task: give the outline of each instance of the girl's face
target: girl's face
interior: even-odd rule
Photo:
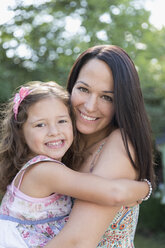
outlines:
[[[104,138],[107,134],[107,129],[109,131],[110,123],[114,115],[114,105],[113,101],[114,95],[114,86],[112,73],[110,69],[106,63],[100,60],[96,59],[91,59],[84,65],[80,71],[79,75],[75,84],[72,91],[71,97],[71,101],[76,113],[76,125],[78,130],[83,134],[95,136],[96,141],[98,136],[98,139]]]
[[[54,159],[60,160],[71,145],[73,140],[73,133],[72,124],[69,113],[67,108],[62,101],[54,97],[50,97],[42,100],[29,107],[28,112],[28,117],[26,121],[23,126],[23,132],[25,141],[32,152],[32,154],[39,155],[44,155],[50,157]]]

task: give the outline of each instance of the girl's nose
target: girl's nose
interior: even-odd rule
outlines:
[[[94,95],[90,95],[86,100],[85,104],[84,105],[87,111],[90,112],[96,111],[97,107],[97,97]]]
[[[48,132],[48,136],[51,136],[59,134],[59,127],[58,129],[57,125],[51,125],[53,126],[49,126]]]

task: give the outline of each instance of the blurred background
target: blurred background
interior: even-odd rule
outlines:
[[[165,247],[165,15],[164,17],[165,4],[165,0],[78,0],[74,1],[64,0],[1,0],[0,13],[0,104],[9,99],[15,88],[22,84],[32,80],[48,81],[53,80],[64,86],[65,86],[69,72],[75,60],[79,54],[89,47],[100,44],[113,44],[118,45],[126,50],[135,63],[139,74],[146,108],[152,125],[155,162],[155,170],[157,177],[157,188],[150,200],[141,204],[141,208],[139,222],[135,239],[135,246],[138,248],[161,248]]]

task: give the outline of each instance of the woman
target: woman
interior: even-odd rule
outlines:
[[[124,178],[135,180],[140,180],[147,178],[153,185],[154,177],[152,159],[152,153],[150,128],[144,106],[138,75],[134,65],[127,53],[117,46],[105,45],[90,48],[80,55],[73,66],[69,76],[68,85],[68,90],[71,95],[71,103],[75,111],[76,117],[76,126],[79,133],[78,149],[73,156],[74,160],[73,168],[75,168],[80,160],[79,155],[82,154],[82,160],[79,170],[85,172],[91,172],[97,175],[111,179]],[[130,248],[134,247],[133,242],[138,216],[138,205],[131,207],[107,207],[100,205],[93,204],[76,200],[74,205],[68,222],[63,229],[46,247],[75,248],[116,247]],[[142,194],[141,189],[132,185],[130,180],[130,187],[128,187],[128,198],[132,194],[132,199],[137,195]],[[123,196],[125,196],[124,191],[123,187]]]

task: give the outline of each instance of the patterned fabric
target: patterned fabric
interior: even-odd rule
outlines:
[[[15,189],[13,182],[9,187],[3,199],[0,211],[0,247],[11,248],[22,248],[29,247],[31,248],[44,247],[48,241],[54,237],[63,227],[68,219],[71,208],[71,198],[57,193],[45,198],[32,198],[25,195],[16,188]],[[139,205],[132,207],[122,207],[106,231],[97,247],[98,248],[135,248],[133,243],[138,217],[139,209]],[[32,164],[42,161],[55,161],[44,156],[37,156],[31,160],[20,170],[23,171]],[[7,220],[8,217],[11,220]]]
[[[138,219],[139,211],[139,205],[137,205],[133,207],[122,207],[115,217],[112,223],[111,223],[106,231],[97,247],[108,248],[134,248],[134,237]]]
[[[139,210],[139,205],[137,205],[133,207],[121,207],[120,211],[117,213],[112,222],[107,229],[100,242],[97,247],[98,248],[102,247],[103,248],[134,248],[134,237],[137,224],[138,220]],[[97,155],[100,153],[105,143],[105,139],[104,141],[99,147],[91,164],[91,166],[90,173],[93,169],[93,167],[95,163]]]
[[[14,186],[15,178],[10,186],[8,186],[7,191],[2,201],[0,212],[0,247],[14,247],[9,245],[11,242],[11,238],[13,244],[17,244],[17,243],[21,236],[24,242],[24,246],[18,244],[16,248],[22,247],[43,247],[53,237],[62,229],[68,218],[72,205],[71,198],[67,196],[55,193],[50,196],[43,198],[36,198],[30,197],[22,193],[19,189]],[[54,161],[59,163],[63,165],[62,163],[49,158],[44,156],[37,156],[31,160],[23,167],[19,173],[22,173],[27,168],[33,164],[43,161]],[[5,225],[8,225],[8,233],[3,232]],[[16,235],[12,235],[13,232]],[[15,228],[17,231],[16,233]]]

